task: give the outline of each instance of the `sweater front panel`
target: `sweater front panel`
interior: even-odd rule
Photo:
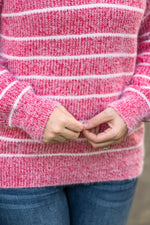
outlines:
[[[109,150],[93,149],[82,134],[77,140],[69,143],[47,144],[42,143],[41,139],[48,117],[57,105],[62,104],[78,121],[85,122],[105,109],[111,104],[119,101],[125,88],[131,85],[136,66],[137,56],[138,35],[146,6],[146,1],[140,0],[75,0],[71,1],[65,0],[54,1],[20,0],[4,0],[2,4],[1,21],[1,72],[2,76],[0,85],[1,93],[0,133],[0,166],[1,172],[0,187],[23,187],[40,186],[109,180],[128,179],[139,175],[142,171],[143,159],[143,126],[140,118],[135,118],[135,123],[132,130],[121,144],[110,146]],[[144,118],[148,109],[144,108],[142,114]],[[139,95],[133,104],[139,100],[144,104]],[[100,131],[105,130],[105,125],[100,127]],[[16,174],[11,178],[11,173]]]
[[[29,82],[32,86],[36,94],[41,96],[59,101],[79,120],[83,121],[87,120],[105,108],[109,102],[116,100],[125,86],[129,84],[135,67],[137,44],[137,36],[144,10],[144,5],[143,1],[125,1],[104,1],[88,1],[88,5],[85,1],[57,1],[27,1],[27,4],[23,1],[13,1],[13,4],[8,0],[4,2],[2,14],[2,34],[4,37],[2,40],[2,48],[4,60],[9,71],[13,74],[21,81]],[[93,98],[95,103],[93,105]]]

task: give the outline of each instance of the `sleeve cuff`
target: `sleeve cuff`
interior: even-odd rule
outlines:
[[[140,122],[141,122],[144,117],[147,113],[149,109],[149,107],[145,100],[139,95],[136,93],[125,93],[125,95],[120,99],[109,104],[108,107],[112,107],[121,117],[123,119],[127,126],[128,132],[129,135],[138,124]]]
[[[14,127],[18,127],[22,129],[29,134],[31,138],[36,140],[40,142],[42,142],[44,131],[49,118],[54,109],[58,106],[62,104],[60,102],[54,101],[50,99],[46,99],[42,97],[35,95],[33,91],[31,89],[22,96],[21,100],[18,104],[14,111],[14,113],[12,116],[12,124],[10,124]]]

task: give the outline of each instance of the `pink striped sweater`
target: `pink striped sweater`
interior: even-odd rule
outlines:
[[[132,178],[142,174],[144,150],[143,143],[143,121],[148,121],[150,114],[150,0],[43,0],[1,0],[1,47],[0,70],[0,187],[33,187],[113,180],[119,180]],[[91,146],[82,134],[77,140],[66,143],[47,144],[42,142],[43,133],[49,117],[53,111],[61,103],[76,119],[83,122],[88,120],[102,111],[109,106],[113,107],[125,121],[128,128],[128,134],[120,144],[112,145],[108,150],[99,148],[95,149]],[[105,128],[101,127],[100,132]]]

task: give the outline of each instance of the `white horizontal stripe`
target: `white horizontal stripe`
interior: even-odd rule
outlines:
[[[99,54],[83,55],[76,55],[68,56],[70,55],[64,56],[23,56],[25,57],[21,56],[15,56],[9,55],[2,53],[1,55],[6,58],[12,60],[28,60],[26,61],[31,60],[61,60],[78,59],[95,58],[101,58],[118,57],[135,57],[136,55],[136,53],[133,54],[129,53],[131,54],[125,53],[113,53]]]
[[[140,129],[144,129],[143,125],[141,126],[140,126],[136,128],[130,133],[126,136],[131,136],[133,134],[137,131],[142,130]]]
[[[135,77],[139,77],[144,78],[150,80],[150,77],[146,75],[141,74],[137,74],[133,76]]]
[[[146,43],[150,43],[150,40],[147,40],[140,42],[140,44]]]
[[[136,66],[140,66],[138,65],[143,66],[150,66],[150,63],[140,63]]]
[[[105,75],[101,74],[95,75],[89,75],[73,76],[49,76],[33,75],[29,75],[25,76],[23,75],[17,76],[17,79],[26,80],[31,79],[50,80],[74,80],[95,79],[102,79],[113,78],[123,76],[131,76],[133,75],[133,71],[132,73],[128,73],[122,72],[124,73],[113,74],[109,74]]]
[[[150,90],[150,86],[141,86],[142,89],[145,89]]]
[[[13,142],[18,143],[40,143],[41,145],[41,142],[33,139],[18,139],[20,138],[16,139],[18,138],[13,138],[2,136],[0,136],[0,140],[8,142],[10,142],[15,143]],[[87,141],[87,139],[85,138],[79,138],[74,141]]]
[[[5,73],[9,71],[5,70],[2,70],[1,72],[0,70],[0,75],[4,74]]]
[[[146,97],[144,94],[137,90],[133,88],[128,88],[124,91],[130,91],[134,92],[138,94],[145,100],[149,107],[150,107],[150,102]]]
[[[150,55],[150,52],[144,52],[140,54],[139,53],[139,57],[141,55]]]
[[[144,144],[143,143],[142,141],[141,143],[135,146],[128,147],[128,148],[126,147],[118,149],[102,150],[93,152],[79,153],[53,153],[37,154],[12,154],[14,153],[10,154],[0,154],[0,157],[6,158],[8,157],[12,158],[10,157],[26,157],[24,158],[33,157],[51,157],[58,156],[56,157],[61,156],[75,156],[73,157],[80,156],[85,156],[98,155],[106,153],[110,153],[117,152],[127,151],[139,148],[140,147]]]
[[[13,142],[18,143],[22,142],[20,143],[40,143],[41,145],[41,142],[33,139],[21,139],[17,138],[19,139],[15,138],[6,137],[4,136],[0,136],[0,140],[8,142]],[[85,138],[79,138],[75,141],[87,141],[87,139]]]
[[[19,139],[15,138],[12,138],[4,136],[0,136],[0,140],[2,141],[11,142],[20,143],[18,142],[25,143],[40,143],[36,140],[30,139],[21,139],[17,138]]]
[[[148,36],[150,35],[150,32],[146,33],[145,33],[139,36],[139,38],[143,37]]]
[[[145,10],[137,7],[134,7],[126,5],[114,4],[100,3],[96,3],[98,4],[85,4],[81,5],[69,6],[55,7],[49,8],[37,9],[20,12],[14,13],[2,13],[1,16],[4,17],[10,17],[21,16],[35,14],[40,13],[44,13],[56,11],[60,11],[77,10],[83,9],[98,8],[113,8],[115,9],[128,10],[143,13],[144,11]]]
[[[90,33],[88,34],[84,34],[74,35],[76,34],[70,35],[65,35],[49,36],[44,36],[40,37],[42,36],[33,37],[35,36],[31,37],[14,37],[6,36],[1,34],[0,36],[4,39],[11,41],[11,40],[16,41],[27,41],[44,40],[55,40],[66,39],[73,38],[71,39],[78,38],[76,39],[80,38],[84,38],[99,37],[114,37],[131,38],[135,38],[138,36],[134,34],[117,33]]]
[[[121,94],[120,92],[116,92],[116,93],[99,94],[84,95],[76,96],[57,96],[45,95],[41,97],[45,98],[60,99],[69,99],[78,100],[82,99],[95,98],[105,98],[110,97],[117,96]]]
[[[24,94],[30,89],[32,88],[29,86],[25,88],[20,94],[17,98],[10,113],[9,118],[9,125],[11,128],[11,120],[14,112],[17,106],[17,105]]]
[[[15,82],[10,83],[2,92],[0,95],[0,100],[10,88],[17,83],[17,81],[13,81]]]

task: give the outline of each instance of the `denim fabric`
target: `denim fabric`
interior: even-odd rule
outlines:
[[[131,180],[117,181],[106,182],[102,182],[87,184],[81,184],[61,186],[51,187],[34,188],[0,189],[0,225],[125,225],[127,221],[128,216],[134,195],[137,182],[137,178]]]

